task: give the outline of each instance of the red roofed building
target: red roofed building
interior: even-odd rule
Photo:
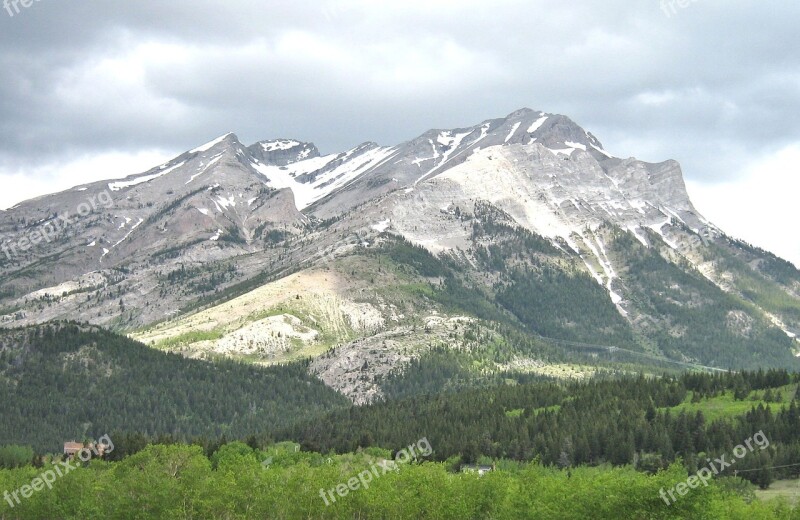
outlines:
[[[72,457],[85,447],[84,446],[83,443],[73,442],[64,442],[64,455],[68,457]]]

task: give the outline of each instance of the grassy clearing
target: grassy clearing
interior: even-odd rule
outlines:
[[[764,501],[773,500],[781,497],[794,507],[800,502],[800,478],[793,480],[777,480],[770,485],[769,489],[765,490],[757,489],[755,492],[757,498]]]
[[[786,403],[790,402],[797,389],[797,385],[788,385],[772,391],[781,394],[781,402],[767,402],[763,400],[764,391],[753,391],[747,399],[738,401],[734,399],[732,392],[727,392],[722,395],[692,403],[693,392],[688,392],[684,402],[674,407],[668,408],[673,413],[684,411],[688,414],[694,414],[698,411],[702,411],[707,421],[711,422],[718,419],[727,419],[744,414],[760,404],[770,409],[773,413],[777,413]]]
[[[154,348],[165,350],[168,350],[190,345],[202,341],[215,341],[221,339],[225,334],[220,330],[216,329],[209,331],[192,331],[184,333],[174,337],[165,339],[158,342],[154,346]]]

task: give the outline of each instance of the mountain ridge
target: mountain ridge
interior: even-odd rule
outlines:
[[[628,347],[678,361],[725,367],[756,364],[747,349],[790,362],[800,346],[800,272],[770,254],[733,239],[702,216],[691,202],[677,161],[650,163],[611,156],[596,137],[565,116],[522,108],[506,116],[459,129],[433,129],[394,147],[367,142],[340,153],[321,155],[315,144],[285,137],[243,145],[234,133],[225,134],[147,171],[121,179],[91,183],[24,202],[0,215],[0,232],[6,254],[0,256],[0,325],[25,325],[57,319],[75,319],[141,335],[142,339],[177,348],[192,356],[233,355],[267,363],[302,355],[316,356],[337,345],[352,354],[352,364],[375,363],[373,337],[403,337],[396,348],[412,348],[406,356],[387,350],[394,363],[408,363],[425,339],[412,330],[421,325],[443,341],[455,320],[478,318],[485,335],[498,319],[537,335],[548,329],[561,338],[627,337]],[[249,315],[226,321],[213,313],[205,315],[213,324],[198,341],[178,340],[192,331],[180,323],[261,288],[267,288]],[[597,319],[579,319],[565,301],[550,310],[536,301],[537,293],[558,301],[563,290],[595,300]],[[32,237],[67,213],[75,217],[33,246]],[[619,317],[614,334],[580,328],[598,326],[609,310]],[[313,365],[331,383],[355,368]],[[397,239],[427,251],[391,259]],[[481,304],[471,309],[450,305],[463,290]],[[360,399],[376,390],[368,385],[344,385]],[[706,335],[697,331],[698,316],[716,319]],[[297,291],[279,285],[296,272]],[[295,303],[316,289],[317,304]],[[336,279],[336,283],[320,283],[319,273]],[[602,290],[605,296],[586,285],[583,276]],[[428,276],[416,266],[434,264]],[[152,335],[166,322],[168,331]],[[386,373],[377,365],[373,377]]]

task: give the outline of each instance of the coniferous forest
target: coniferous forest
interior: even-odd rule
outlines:
[[[275,518],[446,517],[455,514],[468,518],[504,517],[584,517],[597,506],[600,494],[608,497],[595,517],[615,518],[615,511],[638,512],[641,518],[715,518],[725,516],[793,517],[790,507],[753,501],[754,490],[800,475],[800,408],[796,396],[800,376],[783,370],[717,373],[694,372],[665,374],[606,373],[586,381],[565,382],[538,377],[484,381],[485,386],[453,385],[460,373],[459,360],[438,349],[419,361],[427,368],[393,373],[387,382],[385,400],[357,407],[309,376],[304,362],[265,369],[227,361],[207,363],[159,352],[98,328],[62,323],[3,332],[0,359],[3,446],[0,450],[0,488],[17,490],[59,463],[62,443],[69,440],[88,441],[108,435],[115,449],[80,464],[44,490],[17,504],[0,503],[2,518],[44,518],[129,517],[142,510],[142,518],[208,518],[227,510],[229,518],[250,518],[257,513]],[[659,495],[724,456],[756,438],[763,441],[716,475],[712,482],[668,505]],[[406,446],[424,438],[432,450],[384,475],[374,468],[397,458]],[[319,494],[370,470],[376,482],[347,496]],[[482,478],[462,471],[475,464],[495,469]]]

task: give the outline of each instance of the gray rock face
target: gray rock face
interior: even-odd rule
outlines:
[[[251,157],[267,165],[283,166],[305,160],[319,157],[319,152],[315,145],[311,143],[304,143],[289,139],[277,139],[279,140],[262,141],[251,146],[247,149]]]
[[[92,183],[24,202],[0,214],[0,325],[38,322],[56,318],[76,319],[126,330],[178,315],[211,298],[323,261],[327,251],[353,250],[385,231],[396,233],[437,253],[445,251],[458,256],[470,247],[469,229],[453,212],[487,202],[505,212],[513,223],[549,238],[582,260],[623,314],[628,311],[618,274],[623,268],[605,253],[601,228],[609,224],[629,233],[647,247],[668,247],[676,262],[687,262],[726,290],[736,290],[702,245],[723,234],[699,214],[688,197],[679,165],[674,160],[656,164],[610,156],[595,137],[564,116],[525,109],[466,128],[430,131],[391,148],[367,142],[344,152],[322,156],[313,144],[289,139],[262,141],[246,148],[230,133],[138,175],[124,179]],[[773,261],[759,253],[735,250],[750,265],[758,266]],[[800,331],[800,323],[788,316],[774,316],[786,331]],[[780,281],[780,288],[797,297],[800,283]]]
[[[610,158],[596,139],[565,116],[547,114],[529,109],[521,109],[504,118],[489,120],[472,127],[449,130],[430,130],[419,137],[395,148],[388,160],[365,171],[358,179],[334,192],[311,207],[309,211],[321,218],[328,218],[398,188],[414,185],[444,172],[462,163],[477,150],[492,147],[537,142],[554,150],[562,150],[567,153],[579,148],[600,159]]]

